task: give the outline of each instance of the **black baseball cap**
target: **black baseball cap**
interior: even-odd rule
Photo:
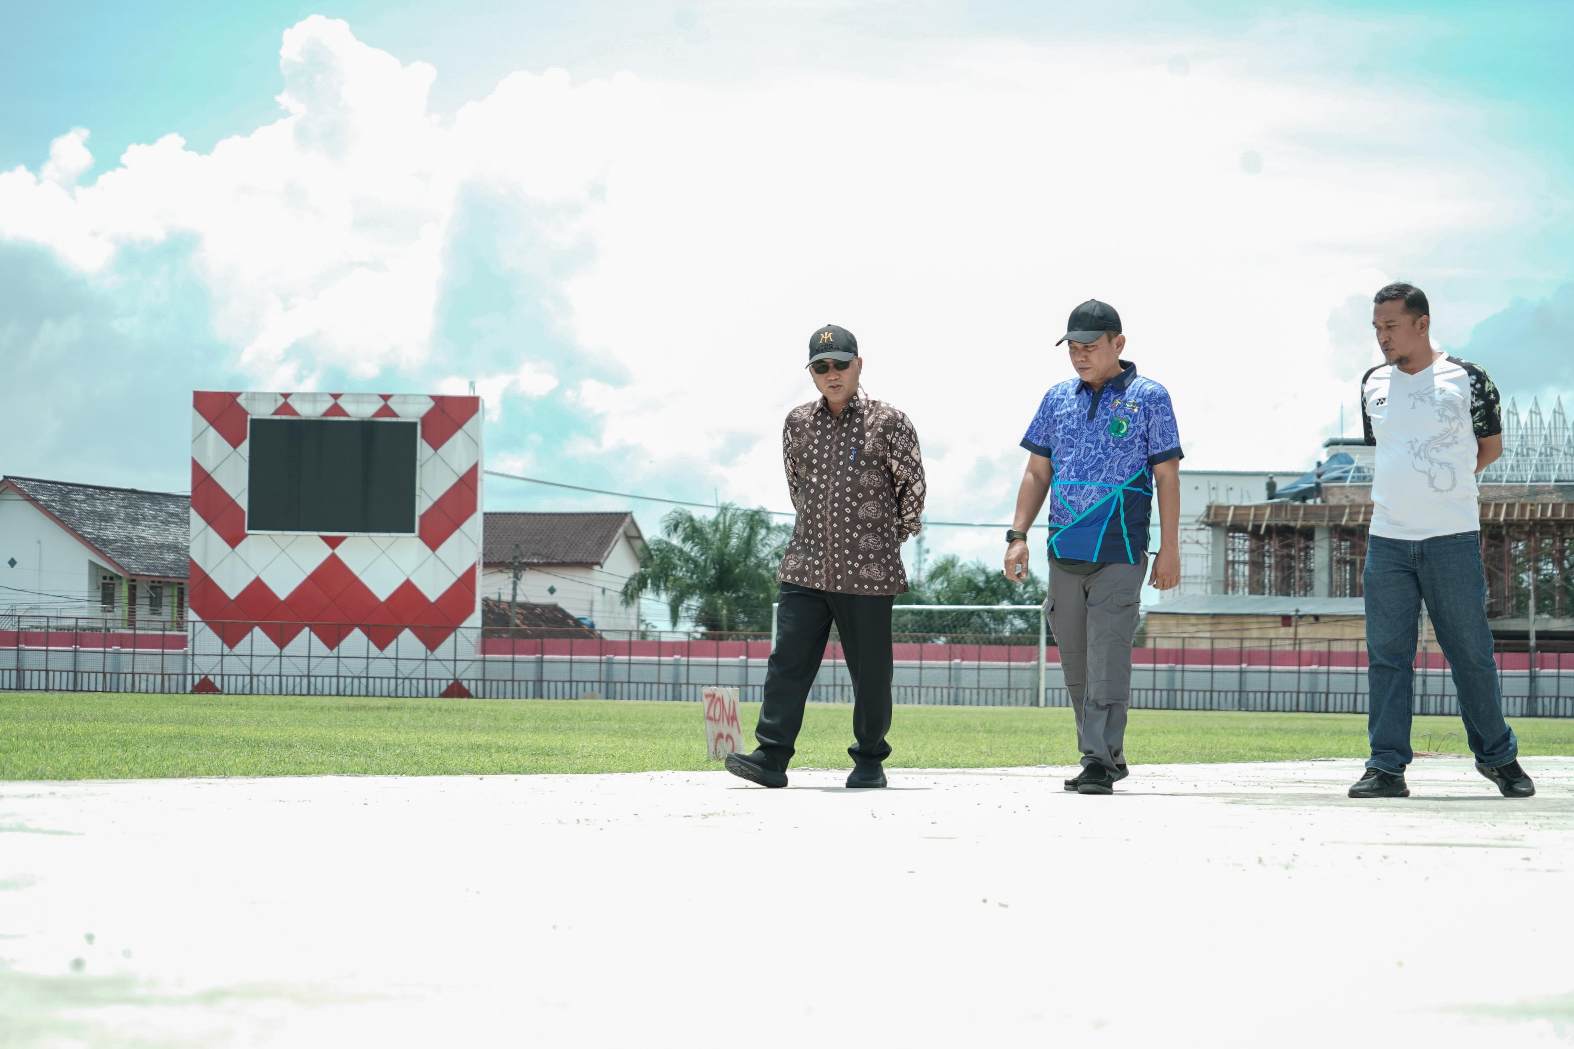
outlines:
[[[1123,330],[1118,313],[1112,306],[1098,300],[1090,299],[1076,307],[1070,314],[1066,333],[1057,341],[1056,346],[1069,340],[1078,343],[1092,343],[1105,333],[1118,334]]]
[[[857,340],[852,333],[841,327],[833,324],[826,324],[816,331],[809,340],[809,364],[822,360],[850,361],[858,356]]]

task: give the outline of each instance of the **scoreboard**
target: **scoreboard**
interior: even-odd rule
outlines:
[[[214,690],[212,673],[202,661],[262,654],[286,659],[339,652],[348,645],[375,654],[453,652],[460,644],[475,649],[479,624],[478,565],[481,548],[481,405],[478,397],[445,395],[226,392],[198,391],[193,396],[190,577],[187,594],[192,622],[212,637],[207,654],[193,652],[193,679],[203,692]]]

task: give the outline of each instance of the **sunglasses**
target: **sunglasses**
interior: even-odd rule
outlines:
[[[833,365],[838,372],[847,370],[853,361],[846,361],[838,360],[834,361],[828,360],[822,360],[812,363],[810,366],[815,373],[821,375],[827,374]]]

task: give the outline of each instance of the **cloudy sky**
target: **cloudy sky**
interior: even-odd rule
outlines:
[[[191,388],[483,392],[488,467],[573,483],[697,500],[787,506],[778,453],[781,415],[811,393],[801,365],[809,332],[831,320],[859,335],[868,390],[913,416],[928,459],[932,518],[1005,522],[1025,455],[1016,445],[1044,389],[1070,373],[1055,340],[1072,305],[1096,295],[1122,310],[1131,360],[1172,390],[1190,467],[1304,469],[1339,426],[1356,433],[1355,380],[1377,356],[1369,334],[1370,293],[1391,278],[1410,279],[1430,292],[1439,345],[1482,363],[1520,401],[1574,388],[1574,64],[1574,10],[1566,3],[1107,3],[1101,6],[1015,3],[485,3],[29,4],[0,0],[0,473],[182,491],[187,483]],[[632,508],[654,533],[662,507],[490,479],[488,508]],[[930,550],[997,558],[996,530],[935,529]]]

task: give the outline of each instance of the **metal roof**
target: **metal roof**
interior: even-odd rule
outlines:
[[[645,541],[631,512],[494,512],[484,513],[482,563],[493,565],[509,563],[517,544],[523,563],[534,565],[599,565],[605,563],[619,537],[627,531],[637,553],[643,557]]]
[[[1502,412],[1503,455],[1484,472],[1483,480],[1488,483],[1554,483],[1574,481],[1574,429],[1568,422],[1561,399],[1557,398],[1549,416],[1543,416],[1538,400],[1533,399],[1527,413],[1522,417],[1515,401],[1511,399]]]
[[[1238,527],[1250,530],[1282,525],[1301,527],[1326,526],[1366,526],[1371,520],[1373,505],[1370,501],[1343,503],[1304,503],[1210,504],[1199,517],[1199,523],[1210,526]],[[1483,485],[1479,516],[1483,524],[1521,522],[1574,520],[1574,501],[1568,501],[1566,492],[1547,490],[1554,498],[1499,500],[1493,486]],[[1518,493],[1524,489],[1513,486],[1510,491]]]
[[[10,476],[0,479],[0,484],[11,487],[113,563],[104,566],[132,576],[184,580],[188,574],[189,544],[189,496],[183,495]]]
[[[489,636],[523,638],[549,638],[553,639],[574,638],[600,638],[600,634],[582,624],[577,618],[555,603],[510,602],[488,598],[482,598],[483,625]]]

